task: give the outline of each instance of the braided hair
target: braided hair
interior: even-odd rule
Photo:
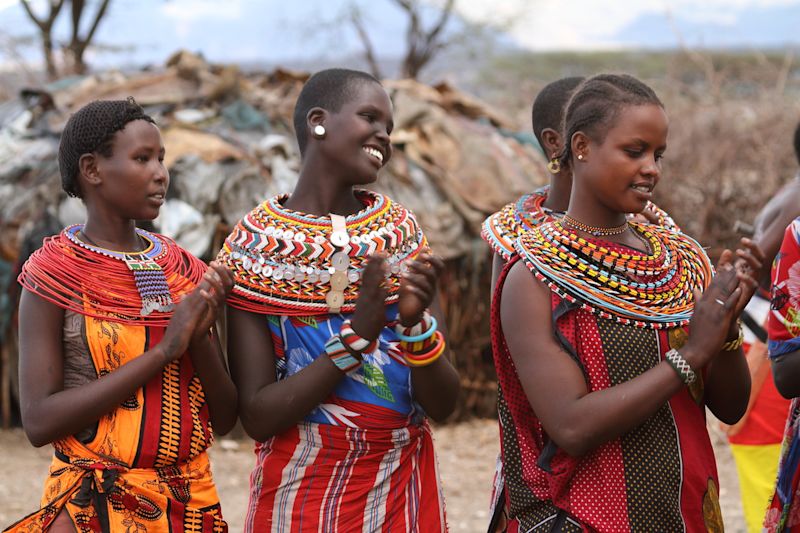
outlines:
[[[577,88],[570,99],[564,117],[562,129],[564,136],[564,147],[559,159],[562,165],[569,164],[572,156],[571,139],[576,132],[582,131],[594,141],[602,143],[606,134],[614,125],[619,112],[625,107],[651,104],[664,108],[663,104],[653,90],[635,77],[625,74],[601,74],[588,79]]]
[[[113,142],[116,133],[124,128],[130,121],[143,120],[155,124],[154,120],[136,103],[132,96],[125,100],[104,100],[94,101],[84,106],[70,117],[61,135],[58,158],[63,190],[70,196],[83,198],[78,179],[79,161],[82,155],[95,152],[105,157],[111,157],[113,153]]]
[[[533,103],[531,113],[533,132],[540,146],[544,148],[543,141],[541,134],[544,129],[552,129],[556,131],[560,131],[566,106],[575,89],[586,79],[582,77],[566,77],[550,83],[543,87],[536,97]]]
[[[381,85],[379,80],[367,73],[349,69],[335,68],[319,71],[309,78],[303,87],[299,95],[294,109],[293,120],[296,136],[301,155],[303,155],[308,141],[307,137],[306,118],[309,111],[315,107],[319,107],[332,113],[336,113],[355,96],[357,89],[363,84],[369,82]]]

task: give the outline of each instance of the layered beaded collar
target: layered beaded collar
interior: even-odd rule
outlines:
[[[302,315],[316,315],[334,312],[351,312],[354,308],[362,273],[368,257],[373,253],[384,252],[388,257],[387,287],[388,291],[387,304],[398,299],[399,275],[405,270],[404,262],[417,256],[427,243],[413,215],[400,205],[380,194],[358,189],[355,194],[365,206],[363,210],[346,217],[310,215],[287,209],[283,205],[289,195],[276,196],[262,203],[242,219],[226,239],[218,259],[233,271],[236,283],[229,301],[233,307],[264,314]]]
[[[497,254],[507,261],[515,254],[515,242],[523,233],[541,224],[560,219],[565,213],[548,209],[543,205],[549,194],[550,186],[546,185],[529,194],[524,195],[515,201],[508,204],[498,211],[486,218],[482,225],[481,236]],[[675,231],[681,230],[671,217],[663,210],[651,202],[647,202],[647,208],[655,213],[658,219],[658,225],[663,228]]]
[[[641,327],[670,328],[687,325],[694,306],[693,289],[705,289],[712,276],[711,263],[698,243],[685,235],[648,224],[630,223],[631,229],[648,244],[652,253],[645,254],[617,244],[597,239],[585,239],[566,229],[560,221],[541,225],[524,234],[517,242],[516,249],[530,270],[557,295],[603,318]]]
[[[206,269],[206,265],[165,237],[137,228],[137,234],[148,245],[141,252],[124,252],[106,249],[88,243],[78,237],[84,226],[79,224],[67,227],[58,235],[45,240],[42,247],[33,254],[23,267],[19,280],[24,287],[60,307],[90,316],[121,322],[148,325],[167,325],[176,300],[196,286]]]
[[[482,225],[481,236],[489,244],[493,251],[508,261],[514,253],[514,243],[521,234],[542,223],[549,222],[563,213],[549,210],[543,207],[549,191],[549,186],[544,186],[529,194],[524,195],[514,202],[509,203],[500,210],[486,218]]]

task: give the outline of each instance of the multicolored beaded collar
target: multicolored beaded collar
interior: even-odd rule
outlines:
[[[705,289],[713,274],[711,263],[698,243],[685,235],[649,224],[630,223],[631,227],[650,247],[652,254],[644,254],[618,244],[596,239],[584,239],[564,227],[559,220],[541,225],[522,235],[516,244],[516,249],[525,263],[538,279],[558,295],[601,317],[640,327],[669,328],[687,325],[694,307],[693,289]]]
[[[62,308],[86,315],[113,321],[143,325],[166,325],[171,317],[175,301],[182,295],[192,290],[201,279],[207,267],[168,238],[137,228],[137,233],[147,244],[145,250],[133,253],[110,250],[89,244],[78,237],[84,225],[74,225],[64,229],[59,235],[45,239],[43,246],[32,255],[23,267],[19,280],[23,287]]]
[[[516,240],[525,232],[538,225],[558,219],[563,213],[545,208],[543,205],[548,196],[550,186],[546,185],[529,194],[524,195],[514,202],[508,204],[495,213],[486,218],[482,225],[481,236],[489,244],[493,251],[507,261],[516,253],[514,248]],[[671,217],[663,210],[649,201],[646,208],[654,212],[658,218],[658,225],[666,229],[680,232],[680,229]]]
[[[286,209],[283,204],[289,195],[276,196],[262,203],[242,219],[226,239],[218,259],[234,273],[236,283],[228,302],[234,307],[257,313],[301,316],[353,311],[363,269],[369,256],[377,252],[385,252],[389,269],[387,274],[388,304],[398,299],[400,273],[405,269],[404,262],[415,258],[428,243],[411,213],[385,196],[367,190],[356,190],[356,196],[366,206],[362,211],[346,217],[309,215]]]
[[[530,194],[523,195],[517,200],[508,204],[495,213],[486,218],[482,224],[481,237],[489,244],[493,251],[507,261],[515,254],[514,243],[521,234],[540,224],[550,221],[560,213],[551,211],[543,207],[549,191],[549,185],[540,188]]]

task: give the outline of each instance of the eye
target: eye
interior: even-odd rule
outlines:
[[[641,149],[625,149],[625,151],[629,157],[636,159],[642,156],[643,152]]]
[[[149,157],[145,155],[138,155],[134,157],[135,160],[140,163],[147,163],[149,159]]]
[[[655,157],[656,162],[660,162],[663,160],[664,156],[664,152],[656,152]]]
[[[368,122],[372,123],[376,121],[377,119],[376,115],[374,113],[366,112],[361,114],[363,118],[365,118]]]

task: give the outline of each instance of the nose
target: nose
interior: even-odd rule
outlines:
[[[660,165],[658,161],[654,155],[647,158],[642,167],[641,172],[644,175],[657,179],[660,177]]]
[[[164,162],[156,160],[156,167],[154,170],[154,177],[157,182],[169,183],[169,172]]]

